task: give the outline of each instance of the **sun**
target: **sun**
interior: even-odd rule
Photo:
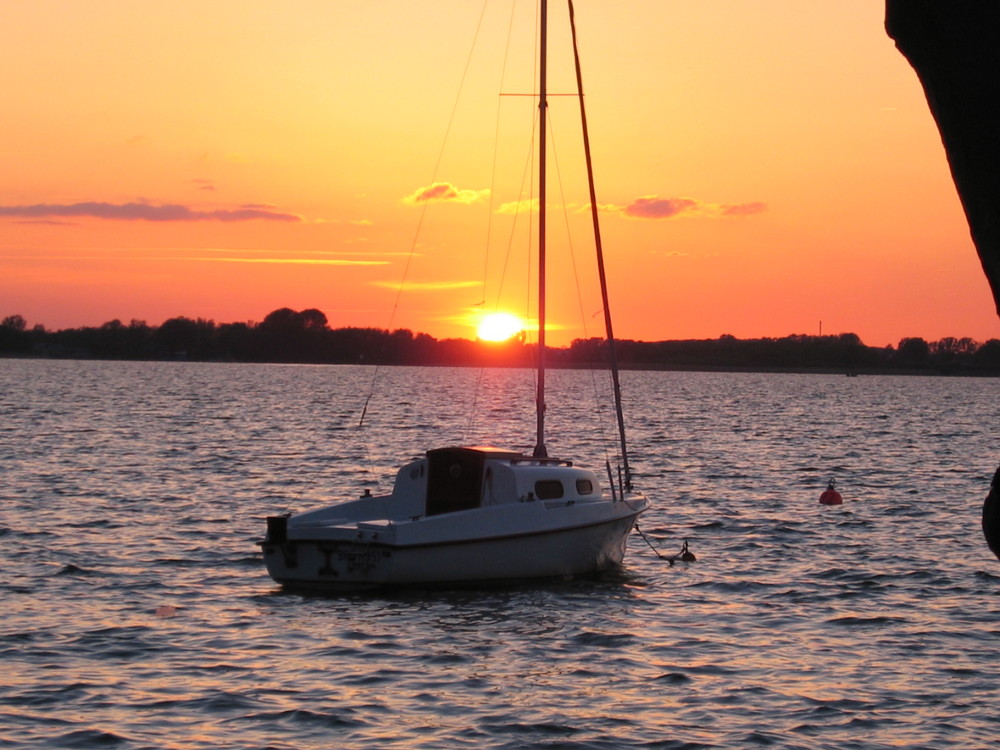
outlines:
[[[513,314],[501,312],[486,315],[481,320],[477,329],[477,335],[479,339],[492,342],[500,342],[505,341],[524,331],[524,324],[522,320]]]

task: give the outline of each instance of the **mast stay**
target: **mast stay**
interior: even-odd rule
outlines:
[[[580,110],[582,132],[588,179],[589,194],[605,325],[610,367],[613,381],[614,400],[618,426],[624,477],[624,484],[627,491],[632,489],[631,473],[628,458],[616,345],[613,330],[599,220],[599,216],[584,98],[581,67],[577,41],[573,0],[567,0],[568,5]]]
[[[545,312],[546,280],[546,152],[547,78],[547,0],[540,0],[539,101],[540,118],[539,123],[540,144],[539,149],[539,322],[537,366],[536,415],[537,425],[533,457],[547,458],[544,435],[545,401],[545,338],[546,316]],[[605,327],[623,469],[625,490],[632,490],[632,480],[626,440],[617,352],[610,309],[607,281],[599,220],[599,215],[584,98],[581,67],[577,40],[573,0],[567,0],[574,57],[583,142],[588,179],[588,185]]]

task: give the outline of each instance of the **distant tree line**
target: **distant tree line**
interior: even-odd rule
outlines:
[[[268,314],[263,321],[218,324],[201,318],[174,317],[155,327],[134,319],[127,325],[116,319],[99,326],[49,331],[40,325],[30,327],[21,315],[11,315],[0,321],[0,355],[90,359],[132,359],[335,364],[362,363],[421,365],[531,366],[535,358],[535,345],[515,339],[501,344],[463,339],[439,339],[404,329],[330,328],[326,314],[316,309],[297,311],[283,307]],[[946,338],[930,343],[921,338],[903,338],[896,347],[868,347],[853,332],[829,336],[792,335],[780,338],[738,339],[727,334],[716,339],[649,342],[622,340],[616,342],[618,362],[625,368],[710,370],[788,370],[852,372],[886,371],[1000,375],[1000,339],[980,343],[968,338]],[[603,338],[577,339],[567,348],[548,348],[547,360],[553,367],[589,367],[602,365],[608,358],[608,344]]]

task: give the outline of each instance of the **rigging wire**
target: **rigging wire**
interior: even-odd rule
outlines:
[[[535,266],[531,256],[535,234],[534,222],[535,200],[535,152],[539,122],[539,109],[532,106],[532,119],[531,134],[524,162],[514,210],[507,238],[507,243],[496,292],[493,310],[499,309],[513,254],[520,220],[526,213],[528,224],[526,231],[528,254],[526,261],[525,298],[523,320],[531,321],[531,302],[532,276]],[[501,80],[506,79],[506,68],[512,40],[516,0],[512,0],[504,62],[505,70]],[[498,99],[498,124],[495,136],[493,170],[490,184],[495,186],[498,147],[499,143],[499,103]],[[537,98],[537,94],[524,94],[508,93],[501,88],[500,97],[526,97]],[[473,408],[465,437],[471,433],[477,410]],[[534,48],[538,50],[538,14],[536,13],[535,39]],[[532,369],[532,390],[537,389],[537,374]],[[478,402],[478,395],[483,373],[481,368],[474,405]],[[536,55],[533,79],[537,79],[538,60]],[[485,274],[484,267],[483,304],[486,305]],[[490,220],[492,227],[492,209]]]
[[[588,177],[588,183],[598,265],[598,270],[601,288],[610,366],[613,382],[613,390],[618,427],[622,462],[624,470],[624,489],[632,490],[632,480],[627,451],[620,382],[619,377],[615,341],[609,307],[608,292],[599,220],[599,214],[594,181],[582,78],[582,70],[578,48],[573,0],[567,0],[574,57],[581,121],[582,132]]]
[[[507,74],[511,43],[513,36],[515,3],[511,2],[504,51],[500,74],[499,88],[494,129],[492,162],[483,266],[482,299],[479,305],[486,307],[488,273],[491,250],[491,245],[496,188],[501,122],[501,98]],[[469,418],[462,442],[467,443],[474,427],[485,369],[483,366],[479,371],[474,388]],[[494,311],[498,310],[510,249],[509,244],[498,286]]]
[[[469,72],[474,51],[483,26],[488,0],[483,0],[479,17],[456,94],[435,163],[432,172],[430,184],[434,183],[437,179],[451,130],[454,123],[458,106]],[[416,249],[426,215],[429,203],[424,200],[421,210],[392,308],[390,314],[387,329],[390,330],[395,319],[413,260],[416,254]],[[374,394],[382,363],[376,363],[368,393],[365,399],[358,425],[358,429],[363,426],[370,402]]]
[[[588,331],[579,271],[569,217],[568,204],[560,163],[557,145],[557,133],[550,116],[549,121],[549,129],[552,152],[552,159],[561,201],[562,212],[567,242],[567,247],[570,260],[584,339],[588,337]],[[597,380],[596,372],[590,369],[590,379],[594,394],[595,409],[598,415],[597,427],[606,463],[610,465],[610,453],[609,446],[618,442],[613,439],[609,439],[607,429],[603,418],[605,410]]]
[[[485,254],[483,266],[483,279],[482,283],[483,299],[485,304],[488,275],[488,271],[491,243],[496,186],[502,109],[500,104],[508,69],[508,64],[514,24],[514,4],[512,3],[508,22],[506,39],[500,75],[499,88],[500,95],[497,99],[497,103],[493,142],[493,152],[491,169],[490,193],[485,242]],[[500,290],[497,294],[497,305],[499,304]],[[503,278],[501,275],[500,285],[502,288]]]
[[[553,150],[553,161],[560,193],[565,227],[582,328],[587,337],[587,325],[583,302],[579,270],[570,229],[569,206],[566,197],[565,185],[556,148],[557,137],[549,107],[543,113],[536,107],[533,108],[535,123],[531,130],[532,135],[531,146],[522,177],[522,188],[519,192],[518,208],[512,224],[495,302],[494,309],[498,309],[516,232],[518,218],[522,208],[526,207],[529,222],[528,235],[529,258],[526,266],[527,272],[525,318],[530,319],[532,276],[535,266],[530,257],[531,243],[534,237],[534,210],[543,211],[545,207],[535,206],[534,189],[535,172],[532,168],[540,115],[545,117],[550,129],[548,140]],[[601,395],[602,388],[597,383],[597,375],[593,370],[590,375],[598,421],[598,432],[606,463],[610,465],[611,446],[614,445],[620,462],[622,447],[618,439],[609,437],[604,419],[606,408]],[[495,135],[491,187],[491,206],[493,205],[494,187],[496,183],[496,174],[499,133],[499,110]],[[555,93],[549,92],[549,96],[582,97],[582,86],[578,83],[578,91],[573,93]],[[478,402],[483,375],[482,369],[476,384],[475,404]],[[531,188],[528,193],[528,202],[524,200],[524,185],[529,175],[531,179]],[[506,69],[510,40],[510,26],[508,26],[507,48],[505,52],[504,64]],[[513,94],[504,92],[501,88],[501,96],[529,96],[537,98],[538,94]],[[486,305],[486,269],[484,265],[483,300],[481,304]],[[538,49],[538,37],[540,30],[537,24],[539,17],[536,13],[536,38],[535,49]],[[538,58],[536,57],[534,79],[538,79]],[[475,417],[475,408],[470,418],[469,432]],[[491,237],[487,237],[487,253],[489,254]],[[500,81],[505,80],[506,70]]]

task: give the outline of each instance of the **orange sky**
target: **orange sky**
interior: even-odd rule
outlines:
[[[0,123],[0,316],[17,313],[50,329],[141,319],[155,325],[177,314],[224,322],[258,320],[276,307],[321,308],[334,326],[405,327],[439,337],[474,337],[473,315],[500,307],[530,318],[528,246],[520,236],[534,218],[518,213],[514,231],[507,207],[532,195],[522,184],[533,110],[532,92],[533,2],[465,0],[250,0],[34,1],[6,5],[0,35]],[[855,332],[869,345],[896,344],[903,336],[1000,338],[1000,328],[919,82],[883,30],[883,4],[874,0],[702,0],[576,0],[577,19],[617,335],[637,339],[717,338]],[[548,341],[557,345],[602,331],[590,260],[575,98],[553,97],[549,115],[558,167],[549,184],[553,332]],[[553,0],[552,92],[571,92],[561,1]],[[455,189],[430,202],[414,199],[436,182]],[[501,68],[512,6],[515,10],[506,74]],[[565,246],[569,227],[577,277]]]

